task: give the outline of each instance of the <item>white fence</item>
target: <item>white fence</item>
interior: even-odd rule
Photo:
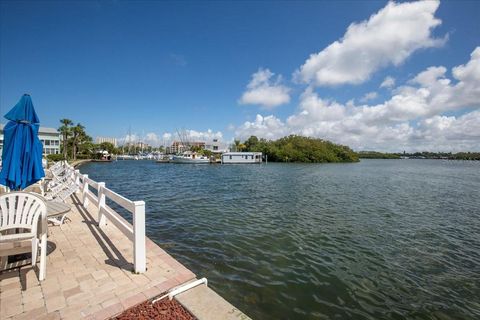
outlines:
[[[117,227],[133,243],[134,271],[137,273],[144,273],[146,270],[146,252],[145,229],[145,201],[132,201],[114,192],[106,187],[104,182],[97,182],[89,178],[88,175],[82,174],[77,170],[73,170],[74,178],[80,189],[79,190],[83,207],[87,208],[90,203],[97,207],[98,217],[97,221],[100,228],[104,227],[107,223],[107,220]],[[133,214],[133,226],[110,207],[106,203],[106,198],[111,200],[128,211]],[[97,195],[90,190],[90,188],[97,190]]]

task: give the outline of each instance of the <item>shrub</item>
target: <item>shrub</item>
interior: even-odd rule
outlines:
[[[51,155],[47,155],[47,159],[50,161],[52,161],[57,162],[55,161],[60,161],[64,160],[64,158],[63,154],[49,154]]]

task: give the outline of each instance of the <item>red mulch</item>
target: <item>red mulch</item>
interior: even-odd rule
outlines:
[[[171,300],[167,297],[153,304],[149,301],[144,302],[138,305],[126,310],[121,314],[113,319],[120,320],[129,320],[133,319],[144,320],[196,320],[196,318],[192,315],[179,303],[174,299]]]

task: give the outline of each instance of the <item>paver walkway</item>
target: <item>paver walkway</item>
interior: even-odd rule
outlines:
[[[133,267],[133,246],[130,240],[111,224],[101,229],[96,226],[97,209],[90,205],[86,211],[80,204],[75,195],[71,200],[73,210],[68,216],[71,220],[60,226],[49,226],[48,233],[47,278],[42,282],[38,282],[38,269],[27,266],[0,273],[0,319],[105,319],[117,314],[130,307],[195,278],[194,274],[174,259],[147,237],[147,273],[134,275],[131,271]]]
[[[175,299],[179,302],[192,314],[199,320],[251,320],[248,316],[243,313],[224,299],[214,291],[205,285],[201,285],[177,295]]]

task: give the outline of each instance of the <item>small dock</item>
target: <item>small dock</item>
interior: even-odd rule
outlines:
[[[108,319],[131,307],[157,296],[196,278],[193,273],[173,258],[152,241],[146,237],[147,272],[139,274],[133,273],[133,262],[132,242],[111,223],[100,228],[96,220],[98,208],[91,204],[84,208],[78,195],[73,195],[69,201],[73,209],[68,215],[69,221],[59,226],[48,226],[47,275],[44,281],[38,282],[38,268],[30,265],[0,272],[0,319]],[[249,319],[243,314],[210,289],[203,285],[206,292],[195,290],[182,293],[184,307],[191,312],[199,319],[206,319],[213,313],[217,319]]]

